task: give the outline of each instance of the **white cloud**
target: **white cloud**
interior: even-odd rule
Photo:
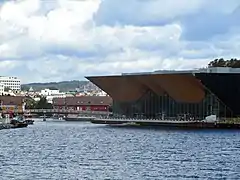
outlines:
[[[62,0],[42,1],[38,0],[19,0],[17,1],[6,1],[0,7],[0,67],[1,75],[16,75],[21,77],[24,82],[41,81],[55,81],[75,79],[83,79],[84,75],[94,75],[111,74],[136,71],[147,71],[161,69],[188,69],[206,66],[208,62],[216,57],[226,57],[231,56],[238,57],[240,53],[238,51],[240,44],[234,40],[240,35],[238,26],[234,25],[226,29],[222,33],[207,35],[208,39],[192,40],[187,40],[186,34],[191,31],[191,36],[204,36],[203,32],[198,34],[193,32],[192,25],[199,23],[190,17],[202,17],[201,11],[212,13],[209,9],[218,9],[213,12],[221,13],[222,17],[229,17],[232,13],[237,14],[237,8],[240,3],[234,0],[230,0],[228,4],[215,1],[196,0],[190,1],[182,0],[178,2],[174,1],[156,0],[147,1],[133,0],[126,2],[118,0],[106,0],[102,2],[99,0]],[[212,32],[206,26],[206,32]]]

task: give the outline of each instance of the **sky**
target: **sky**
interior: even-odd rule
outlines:
[[[22,83],[37,82],[46,82],[68,80],[81,80],[90,75],[109,75],[130,72],[151,71],[164,69],[181,70],[206,67],[209,62],[216,58],[239,58],[240,52],[240,0],[234,0],[223,1],[215,0],[100,0],[53,0],[49,1],[41,0],[0,0],[0,76],[17,76],[22,79]]]

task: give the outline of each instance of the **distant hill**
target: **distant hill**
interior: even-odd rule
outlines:
[[[81,81],[75,80],[73,81],[64,81],[58,82],[40,83],[35,83],[23,84],[22,86],[22,90],[29,90],[30,87],[32,87],[34,91],[40,91],[40,90],[48,88],[53,89],[58,89],[63,92],[72,91],[76,90],[76,88],[83,89],[84,86],[90,83],[88,82],[90,81]]]

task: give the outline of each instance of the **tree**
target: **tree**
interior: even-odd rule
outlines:
[[[237,58],[232,58],[228,60],[224,60],[223,58],[219,58],[221,59],[216,59],[212,61],[208,64],[208,67],[227,67],[236,68],[240,68],[240,60],[236,59]]]
[[[48,103],[46,97],[41,97],[39,101],[36,103],[35,108],[38,109],[52,109],[52,107],[53,109],[52,104]]]
[[[35,109],[36,107],[37,102],[33,99],[29,97],[25,100],[26,105],[26,109]]]

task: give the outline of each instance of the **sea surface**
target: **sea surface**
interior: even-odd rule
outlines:
[[[0,130],[0,180],[43,180],[47,179],[54,180],[85,180],[100,180],[104,179],[109,180],[118,180],[178,179],[240,179],[240,131],[234,130],[173,130],[150,128],[120,128],[77,122],[69,122],[48,120],[45,122],[39,120],[33,125],[23,129]]]

